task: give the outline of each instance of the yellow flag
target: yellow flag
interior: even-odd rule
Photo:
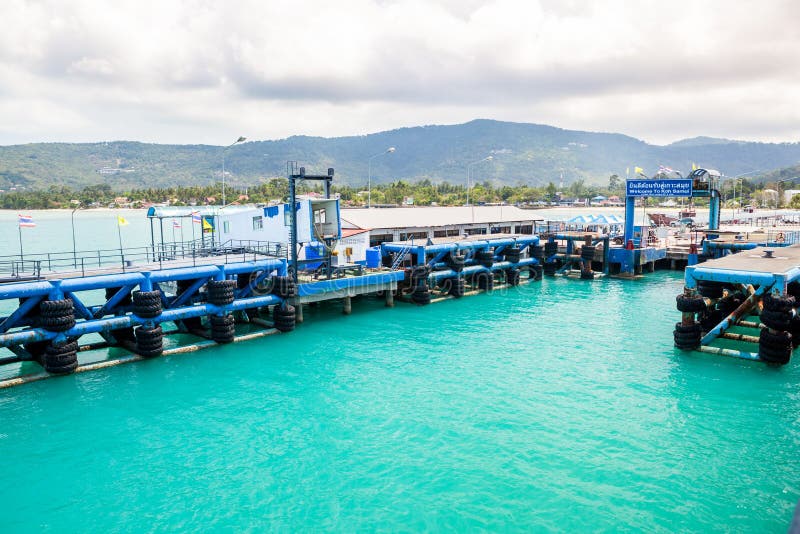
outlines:
[[[693,161],[692,166],[692,171],[697,170],[698,167]]]
[[[212,230],[213,228],[211,224],[209,223],[207,219],[203,218],[202,221],[202,226],[203,230]]]
[[[644,170],[640,167],[636,166],[638,167],[635,167],[634,172],[638,174],[640,173],[643,174],[644,172]]]
[[[129,224],[129,223],[124,217],[120,216],[117,217],[119,227],[120,226],[125,226]]]

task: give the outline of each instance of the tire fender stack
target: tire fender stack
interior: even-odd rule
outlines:
[[[708,307],[708,303],[703,297],[692,290],[686,288],[683,293],[679,294],[676,298],[676,304],[677,308],[682,314],[682,318],[681,322],[676,323],[674,333],[674,343],[676,347],[682,350],[692,350],[700,347],[702,336],[701,327],[700,323],[696,320],[698,314],[705,314]]]
[[[447,279],[447,282],[449,282],[449,288],[447,286],[448,294],[456,298],[461,298],[465,293],[466,287],[466,283],[464,279],[459,277],[460,278],[455,278]]]
[[[594,280],[594,273],[592,269],[592,263],[595,253],[595,247],[589,243],[582,245],[580,254],[581,258],[581,268],[580,279],[585,280]]]
[[[68,374],[74,372],[78,365],[77,357],[78,347],[77,341],[65,340],[47,342],[42,352],[41,345],[37,347],[35,357],[37,357],[47,373],[58,374]],[[53,332],[64,332],[70,329],[75,325],[74,306],[71,299],[43,300],[39,306],[41,324],[44,329]]]
[[[511,263],[519,263],[521,256],[521,249],[515,246],[516,247],[508,247],[503,250],[502,255],[504,256],[505,260]]]
[[[294,331],[296,324],[296,312],[295,307],[289,304],[284,301],[284,302],[273,307],[273,322],[276,329],[284,333]]]
[[[549,276],[554,276],[558,268],[557,261],[554,259],[550,260],[551,257],[558,253],[558,244],[554,241],[547,241],[544,246],[544,253],[545,261],[543,265],[543,274]]]
[[[494,278],[493,273],[489,272],[479,272],[475,274],[474,279],[478,289],[483,290],[489,292],[493,291],[494,287]]]
[[[431,271],[427,265],[417,265],[412,268],[410,272],[411,296],[411,301],[419,305],[426,305],[430,303],[431,299],[431,295],[428,284],[428,277]]]
[[[296,308],[286,300],[293,299],[297,297],[297,286],[292,276],[275,276],[273,279],[273,293],[285,300],[273,308],[273,324],[276,329],[284,333],[293,331],[296,326]]]
[[[481,265],[489,269],[491,268],[494,262],[494,252],[491,250],[476,250],[474,258],[477,264]]]
[[[236,288],[238,284],[237,280],[211,280],[207,283],[208,303],[218,306],[226,306],[234,302]],[[218,315],[210,315],[209,319],[212,340],[220,344],[224,344],[233,342],[235,337],[235,321],[233,315],[228,312]]]
[[[134,335],[136,346],[136,352],[140,355],[146,358],[156,357],[162,354],[163,350],[163,331],[159,325],[155,325],[145,324],[134,329]],[[161,315],[162,311],[161,295],[160,291],[136,291],[132,292],[133,310],[134,314],[139,317],[145,319],[153,319]]]
[[[783,365],[790,361],[794,345],[794,337],[791,331],[797,316],[795,308],[796,304],[795,297],[788,295],[780,295],[766,294],[762,300],[763,307],[760,319],[765,327],[761,330],[759,338],[759,357],[765,362],[774,364]]]

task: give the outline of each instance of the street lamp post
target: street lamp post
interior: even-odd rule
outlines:
[[[222,158],[222,206],[224,207],[226,204],[225,179],[225,154],[228,149],[237,144],[246,141],[246,137],[240,136],[235,142],[229,145],[223,149]]]
[[[71,219],[72,241],[73,263],[74,263],[73,267],[77,268],[76,243],[75,231],[74,218],[75,212],[79,209],[81,204],[80,200],[72,200],[71,203],[76,206],[71,210]]]
[[[371,161],[375,158],[383,155],[390,154],[395,152],[395,147],[389,147],[384,151],[373,155],[368,158],[368,208],[371,208]]]
[[[755,170],[744,173],[738,174],[730,179],[734,180],[733,187],[733,201],[734,207],[731,209],[735,210],[736,199],[736,180],[738,179],[740,184],[742,184],[742,187],[740,189],[740,197],[743,192],[743,184],[741,177],[756,173],[762,171],[758,170]],[[734,216],[735,212],[734,210]]]
[[[482,159],[467,164],[467,175],[466,205],[469,206],[470,204],[470,192],[471,186],[470,175],[470,171],[471,167],[477,164],[481,163],[485,161],[489,161],[493,160],[493,156],[490,155]]]

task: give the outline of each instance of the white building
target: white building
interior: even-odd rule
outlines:
[[[784,204],[788,204],[791,200],[794,195],[800,194],[800,190],[796,189],[788,189],[783,192],[784,196]]]
[[[164,229],[170,232],[176,220],[180,226],[185,240],[189,238],[218,246],[246,246],[248,242],[263,244],[270,243],[281,244],[286,251],[290,240],[290,215],[288,203],[262,207],[255,206],[201,207],[150,207],[147,215],[151,221],[151,233],[155,243],[168,241],[164,236]],[[300,259],[311,258],[327,255],[326,247],[330,244],[334,264],[349,263],[363,263],[366,259],[366,249],[369,244],[369,231],[362,229],[350,228],[342,232],[338,199],[303,198],[296,203],[297,241],[300,246]]]
[[[465,206],[463,207],[415,207],[397,208],[343,209],[341,215],[343,229],[369,229],[369,241],[372,246],[385,242],[446,237],[456,238],[467,235],[516,234],[533,234],[536,219],[534,211],[521,209],[514,206]]]

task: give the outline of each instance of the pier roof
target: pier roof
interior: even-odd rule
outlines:
[[[541,216],[537,217],[536,211],[520,209],[514,206],[463,206],[461,207],[409,207],[397,208],[341,209],[341,217],[346,221],[359,228],[397,228],[442,226],[479,223],[493,223],[541,220]]]
[[[150,218],[190,217],[194,213],[204,216],[213,216],[257,209],[256,205],[231,205],[223,207],[215,206],[152,206],[148,208],[147,217]]]

